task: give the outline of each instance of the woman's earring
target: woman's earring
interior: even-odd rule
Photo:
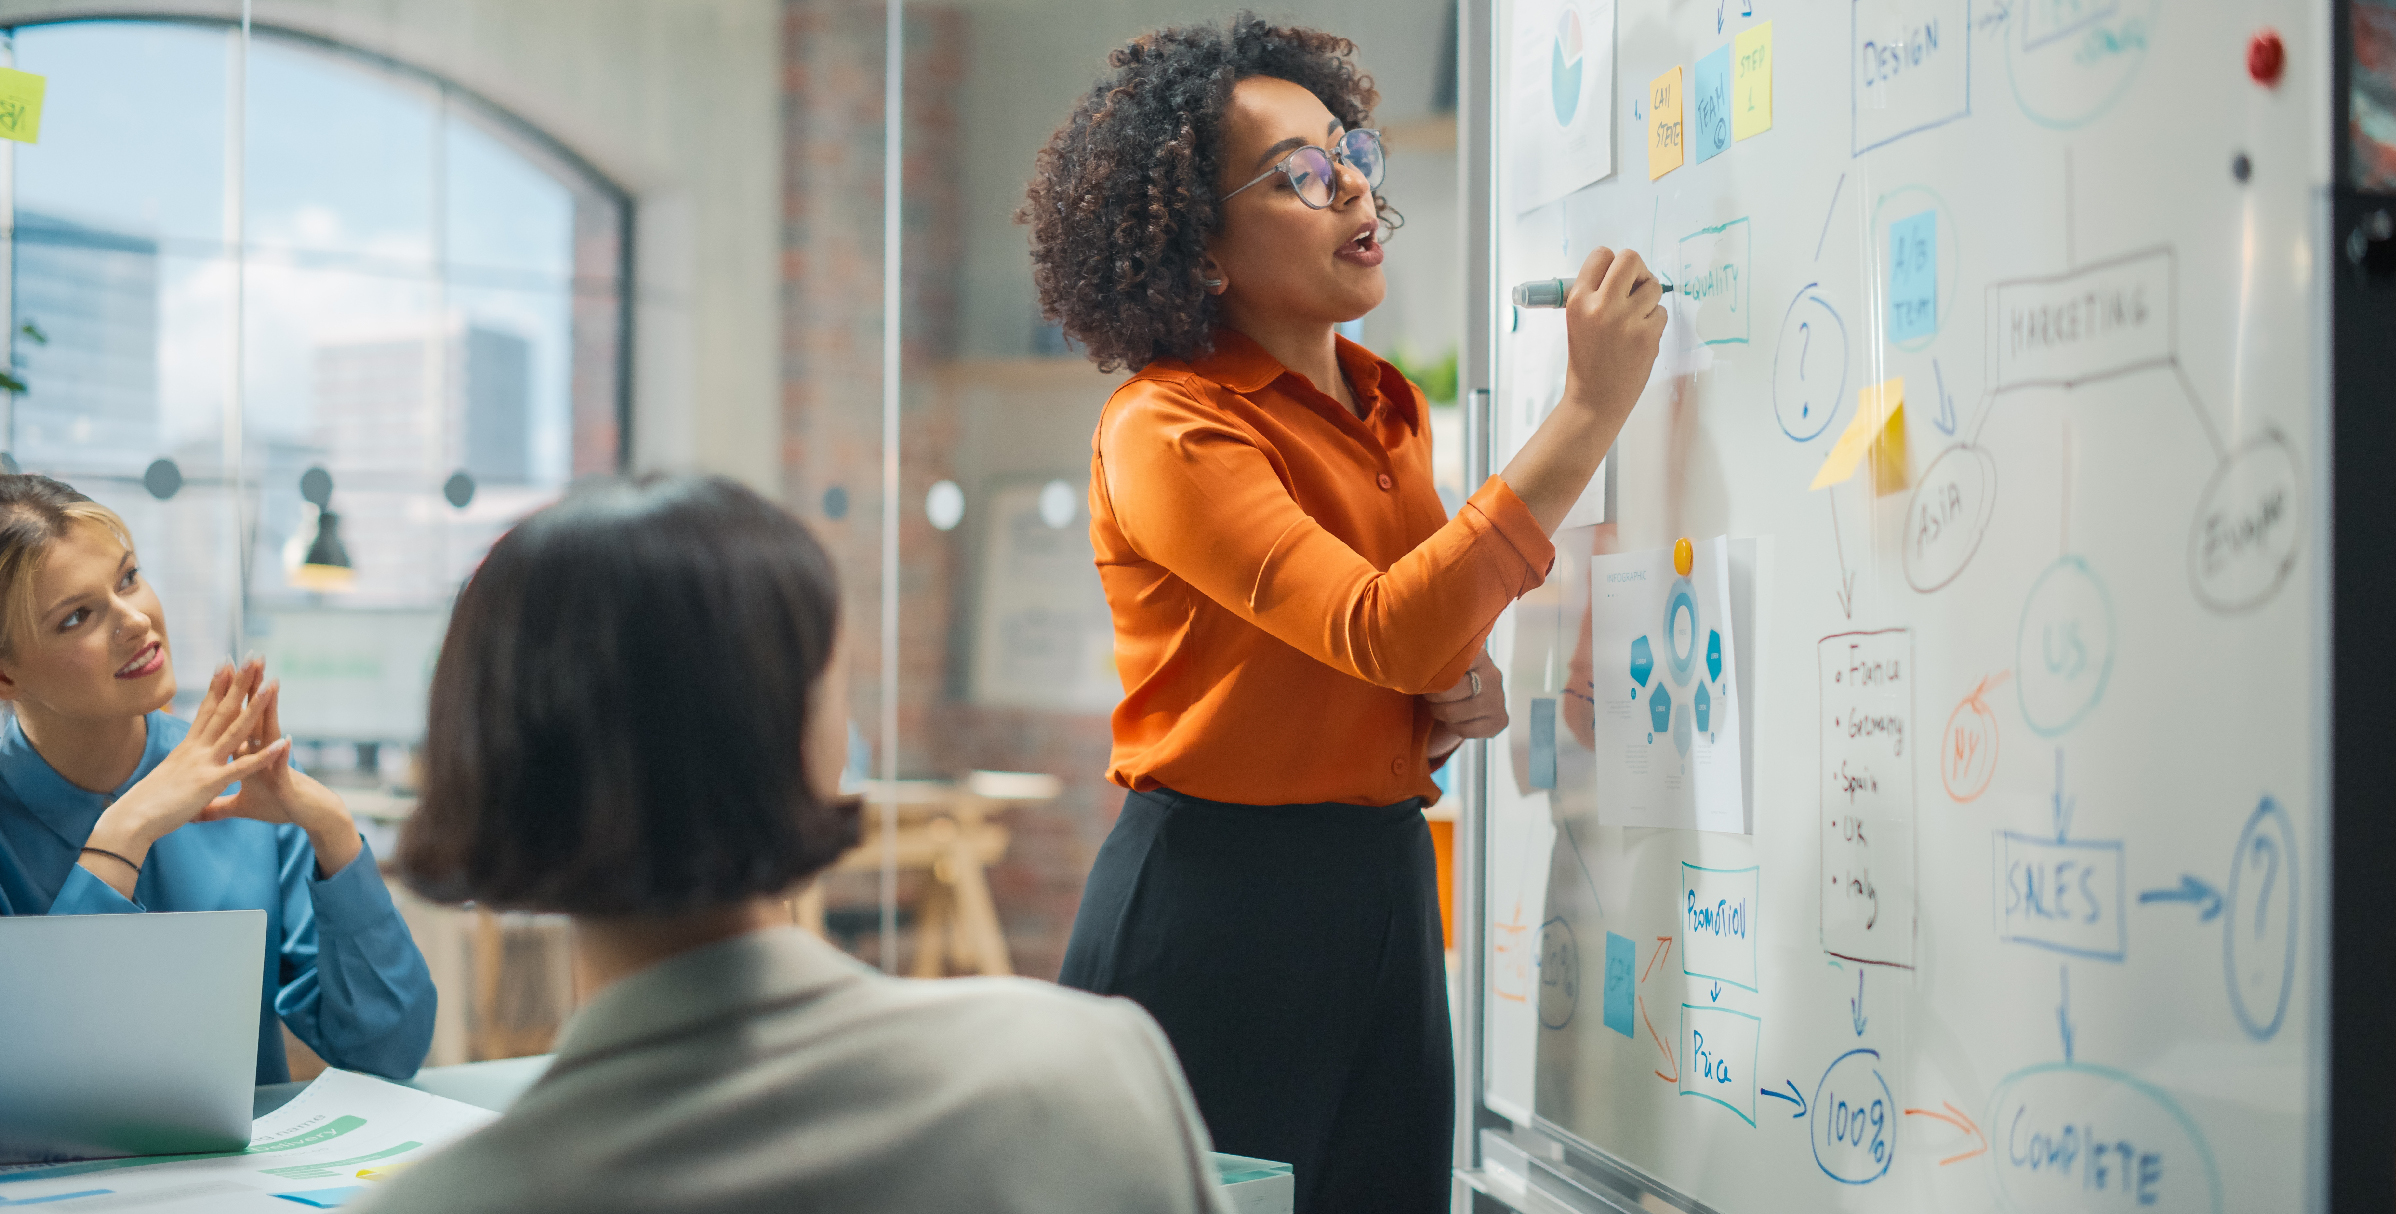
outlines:
[[[1204,280],[1203,285],[1209,290],[1219,290],[1224,284],[1224,280],[1220,278],[1210,278]]]

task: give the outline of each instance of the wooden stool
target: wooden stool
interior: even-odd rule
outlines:
[[[962,784],[928,781],[867,782],[865,829],[860,845],[837,860],[830,871],[880,873],[883,862],[882,826],[885,807],[896,809],[897,828],[891,840],[898,871],[925,871],[931,877],[917,911],[912,976],[924,978],[956,974],[1011,975],[1011,959],[985,872],[1003,856],[1010,838],[1006,828],[988,820],[992,813],[1009,805],[1054,799],[1061,785],[1055,777],[1030,773],[973,772]],[[812,883],[791,901],[794,921],[820,936],[824,935],[824,894],[820,882]]]
[[[468,1026],[467,1055],[476,1061],[519,1057],[550,1052],[559,1028],[581,1001],[572,959],[572,921],[565,915],[512,913],[503,916],[478,906],[472,908],[472,1014]]]

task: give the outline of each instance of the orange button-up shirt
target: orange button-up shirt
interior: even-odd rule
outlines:
[[[1337,357],[1366,416],[1360,419],[1240,333],[1221,331],[1213,354],[1194,363],[1162,359],[1143,368],[1110,396],[1094,436],[1090,496],[1092,544],[1114,624],[1116,662],[1126,695],[1112,716],[1111,780],[1130,789],[1166,788],[1210,800],[1247,804],[1343,803],[1378,805],[1439,796],[1425,754],[1433,719],[1417,697],[1461,681],[1504,607],[1545,578],[1554,548],[1523,502],[1494,476],[1449,520],[1435,490],[1425,404],[1419,390],[1363,347],[1340,339]]]

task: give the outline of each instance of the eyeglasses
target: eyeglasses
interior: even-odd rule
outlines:
[[[1344,134],[1333,151],[1310,145],[1297,148],[1256,178],[1219,198],[1218,204],[1278,173],[1284,174],[1302,202],[1310,209],[1329,207],[1338,195],[1336,166],[1343,164],[1356,170],[1370,189],[1380,186],[1386,166],[1380,133],[1374,130],[1355,130]]]

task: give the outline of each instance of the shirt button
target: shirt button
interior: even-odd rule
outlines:
[[[1384,473],[1377,476],[1377,484],[1383,490],[1390,490],[1393,485],[1393,480],[1388,474]]]
[[[1402,758],[1392,759],[1390,766],[1390,770],[1393,776],[1404,775],[1405,763]]]

